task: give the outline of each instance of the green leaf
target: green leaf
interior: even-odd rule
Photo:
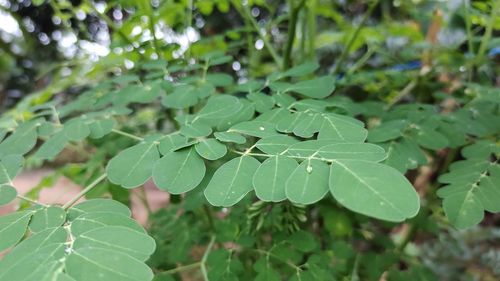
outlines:
[[[292,85],[282,86],[278,86],[278,83],[271,83],[270,86],[272,90],[283,92],[288,92],[290,91],[295,92],[307,97],[313,98],[320,99],[324,98],[328,96],[334,91],[335,87],[335,79],[331,76],[323,76],[315,79],[303,81],[296,83]]]
[[[371,129],[370,130],[368,136],[368,141],[377,143],[380,142],[384,142],[395,139],[401,137],[405,130],[408,126],[408,121],[404,120],[393,120],[384,122],[380,125]]]
[[[21,240],[25,233],[29,222],[32,215],[33,215],[33,211],[21,211],[2,216],[0,216],[0,237],[3,237],[0,240],[0,252],[14,245]]]
[[[291,235],[287,240],[289,242],[294,246],[294,248],[302,252],[311,252],[315,250],[318,246],[318,245],[315,239],[315,236],[309,232],[303,231],[304,230],[299,230]]]
[[[66,146],[69,142],[69,140],[65,133],[66,132],[61,131],[53,135],[42,144],[33,157],[37,159],[46,160],[51,160],[55,158]]]
[[[225,131],[235,124],[253,119],[253,118],[255,114],[255,106],[251,103],[248,101],[244,99],[243,99],[239,101],[243,104],[243,108],[238,112],[228,117],[218,120],[217,125],[216,127],[218,131]]]
[[[76,237],[73,243],[73,250],[78,252],[80,249],[93,248],[107,249],[126,254],[141,261],[146,261],[154,251],[156,246],[154,239],[143,232],[138,232],[129,228],[121,226],[103,226],[105,227],[96,228],[85,232]]]
[[[228,95],[219,95],[217,96],[213,96],[209,98],[206,105],[198,112],[192,122],[194,122],[199,119],[219,119],[228,117],[236,113],[241,110],[243,106],[236,97]]]
[[[141,143],[124,150],[110,160],[106,168],[107,176],[110,181],[115,184],[120,185],[126,188],[133,188],[144,184],[151,176],[154,164],[160,158],[158,150],[154,142],[149,143]]]
[[[53,228],[61,226],[65,222],[66,214],[65,210],[60,207],[55,206],[51,206],[39,209],[34,213],[29,224],[30,230],[35,233],[42,231],[49,228]]]
[[[119,252],[107,249],[90,248],[83,248],[73,251],[67,258],[65,264],[66,273],[71,277],[77,281],[99,280],[106,281],[120,281],[124,280],[135,281],[148,281],[153,279],[153,274],[150,268],[138,260],[124,253]]]
[[[212,133],[212,131],[211,127],[201,122],[197,122],[195,123],[185,124],[181,126],[180,131],[180,133],[187,137],[194,138],[206,137]]]
[[[14,132],[0,143],[0,158],[1,158],[7,155],[16,154],[23,155],[30,151],[35,145],[37,140],[37,129],[43,122],[43,120],[37,119],[20,124]]]
[[[13,185],[12,181],[20,171],[22,169],[23,163],[24,160],[22,156],[18,155],[7,155],[9,156],[2,157],[0,160],[0,185],[6,185],[4,184]]]
[[[254,121],[246,121],[235,125],[230,128],[227,132],[235,132],[240,133],[246,135],[258,137],[262,138],[272,136],[278,134],[274,128],[274,124],[268,122]]]
[[[113,119],[109,118],[107,119],[95,120],[94,122],[90,123],[89,127],[90,131],[90,137],[94,139],[102,138],[103,137],[111,132],[116,125],[116,121]]]
[[[329,140],[307,140],[309,141],[304,141],[296,143],[292,145],[282,152],[283,154],[298,157],[304,158],[309,157],[316,157],[321,149],[321,148],[335,143],[335,141]]]
[[[215,138],[222,142],[232,142],[238,144],[242,144],[246,143],[246,138],[243,136],[237,133],[231,132],[215,132],[214,134]]]
[[[69,209],[67,214],[68,220],[72,221],[82,214],[89,213],[98,213],[103,212],[120,214],[124,216],[131,217],[131,212],[128,207],[121,203],[117,201],[108,199],[104,199],[98,198],[100,199],[93,199],[85,201],[81,203],[77,204]]]
[[[62,131],[63,131],[66,136],[68,140],[75,141],[79,141],[85,138],[90,135],[90,129],[86,122],[87,122],[87,120],[83,118],[75,118],[70,120],[65,123]]]
[[[158,146],[159,152],[163,155],[164,155],[171,152],[185,147],[190,145],[192,144],[188,144],[188,139],[184,136],[177,133],[173,134],[170,134],[163,137],[161,139]]]
[[[328,183],[329,167],[325,162],[317,160],[304,160],[293,172],[288,178],[286,182],[286,197],[291,201],[295,203],[306,204],[312,204],[322,199],[328,191]]]
[[[284,113],[280,113],[280,115],[282,115],[276,123],[276,130],[280,132],[287,133],[292,133],[294,128],[296,127],[298,123],[306,113],[305,112],[301,112],[293,113],[294,114],[288,112]]]
[[[6,205],[7,204],[14,200],[17,196],[17,191],[14,187],[7,185],[0,185],[0,206]]]
[[[181,85],[176,87],[176,88],[172,93],[165,96],[162,100],[162,105],[168,108],[172,108],[181,109],[189,107],[198,104],[198,97],[194,91],[194,87],[190,85]]]
[[[36,281],[40,280],[43,281],[54,280],[59,268],[62,267],[61,261],[64,257],[65,249],[65,244],[51,244],[40,248],[12,264],[4,274],[0,276],[1,281],[19,280]]]
[[[471,192],[460,192],[451,195],[444,198],[443,203],[443,208],[448,219],[453,225],[459,229],[463,229],[471,227],[477,224],[483,220],[484,216],[484,209],[479,199]]]
[[[202,157],[208,160],[216,160],[223,157],[227,152],[227,150],[226,146],[215,139],[211,138],[207,138],[209,139],[204,139],[199,141],[195,146],[196,152]]]
[[[71,222],[71,229],[72,235],[77,236],[88,231],[105,226],[120,226],[129,228],[138,232],[146,233],[142,226],[141,226],[134,220],[127,216],[123,215],[119,213],[105,212],[94,212],[90,213],[85,213],[79,216]]]
[[[198,155],[193,147],[168,153],[159,160],[156,163],[153,170],[153,179],[158,188],[165,190],[173,194],[179,194],[187,192],[199,185],[205,175],[206,169],[203,159]]]
[[[293,128],[293,133],[297,136],[305,138],[310,138],[316,133],[319,131],[322,125],[323,118],[322,118],[321,114],[308,112],[310,113],[306,113],[302,114],[298,121]]]
[[[415,132],[411,134],[414,138],[421,146],[429,149],[436,150],[444,148],[448,146],[449,144],[448,140],[445,136],[433,129],[425,126],[419,126],[420,129]]]
[[[277,135],[275,136],[266,137],[261,139],[255,144],[258,149],[268,154],[278,154],[282,153],[287,150],[291,146],[299,142],[296,138],[285,135]]]
[[[333,162],[330,171],[330,181],[329,179],[330,190],[336,200],[341,204],[352,211],[383,220],[398,222],[403,221],[416,215],[420,206],[418,195],[408,180],[394,168],[377,163],[358,160],[342,160]]]
[[[448,184],[437,191],[439,197],[444,198],[443,203],[443,208],[448,219],[454,226],[460,229],[468,228],[477,224],[483,219],[485,210],[494,213],[500,212],[500,184],[500,165],[495,162],[490,162],[490,151],[484,153],[482,144],[474,144],[463,149],[461,154],[466,155],[471,159],[454,162],[450,167],[450,172],[442,175],[438,178],[439,182]],[[473,152],[479,154],[480,158],[475,158]]]
[[[421,165],[427,164],[427,160],[426,156],[414,140],[405,137],[396,141],[392,141],[385,146],[387,151],[387,158],[385,164],[389,165],[403,173],[410,169],[414,169]]]
[[[253,189],[252,184],[252,179],[256,171],[260,165],[260,162],[254,158],[249,156],[242,156],[233,159],[219,167],[212,178],[204,192],[205,196],[211,205],[217,206],[228,207],[233,205],[240,201],[247,193]]]
[[[331,76],[325,76],[317,78],[310,80],[304,81],[294,84],[291,91],[298,93],[311,98],[321,99],[326,97],[330,95],[334,91],[335,87],[335,79]]]
[[[363,143],[338,143],[334,144],[323,146],[318,150],[317,157],[322,158],[326,160],[341,160],[352,159],[379,162],[386,158],[386,154],[384,149],[379,146],[373,144]]]
[[[363,123],[355,119],[337,114],[330,113],[323,115],[324,119],[323,123],[320,128],[318,136],[318,140],[329,139],[338,141],[351,142],[365,142],[367,135],[367,130],[363,127]]]
[[[255,105],[255,108],[257,112],[266,112],[270,110],[274,107],[274,99],[270,96],[263,93],[258,93],[252,92],[247,95],[247,98],[252,101]]]
[[[22,241],[5,256],[0,262],[0,281],[10,281],[13,279],[9,279],[9,275],[15,273],[17,269],[16,266],[25,264],[25,260],[45,247],[49,245],[63,245],[67,240],[67,233],[65,229],[59,226],[58,228],[48,229],[35,234]]]
[[[280,74],[276,75],[271,75],[270,79],[273,80],[273,78],[276,79],[280,79],[286,77],[295,77],[302,76],[313,73],[316,70],[321,66],[316,62],[309,61],[311,62],[306,62],[299,65],[295,66]]]
[[[257,197],[263,201],[278,202],[286,199],[285,188],[285,182],[298,166],[298,164],[295,160],[285,156],[278,155],[266,159],[258,168],[253,177],[253,184]]]

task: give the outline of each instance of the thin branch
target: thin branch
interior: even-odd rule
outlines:
[[[341,66],[344,62],[346,60],[351,48],[359,34],[364,25],[376,6],[377,6],[380,0],[375,0],[369,7],[367,11],[363,16],[363,18],[350,38],[339,59],[336,63],[335,67],[331,74],[334,75],[339,71]]]
[[[293,0],[289,0],[290,17],[288,23],[288,29],[287,40],[283,57],[283,64],[282,69],[285,70],[291,67],[292,64],[291,59],[291,54],[296,34],[296,27],[297,23],[298,15],[306,0],[302,0],[297,7],[294,7]]]
[[[233,5],[240,14],[243,17],[247,19],[263,41],[265,46],[269,52],[271,56],[277,65],[281,66],[282,65],[281,61],[282,61],[279,57],[276,50],[274,48],[266,36],[261,30],[258,24],[251,14],[251,13],[248,6],[234,0],[232,0]]]
[[[481,41],[481,42],[476,59],[476,62],[480,62],[482,59],[486,50],[492,35],[493,27],[497,18],[497,14],[500,9],[500,1],[496,0],[494,0],[492,8],[490,18],[486,27],[486,29]]]
[[[135,140],[141,141],[145,140],[143,138],[126,132],[116,129],[112,129],[112,132],[116,133],[121,135]]]
[[[201,261],[200,268],[201,271],[203,275],[203,277],[205,281],[209,281],[208,275],[206,267],[206,263],[208,256],[210,253],[214,244],[215,240],[215,236],[212,236],[210,241],[204,254]]]
[[[21,195],[17,195],[18,196],[16,197],[20,199],[31,203],[37,205],[44,207],[48,207],[48,205],[38,202],[37,201]]]
[[[72,199],[70,201],[63,205],[63,209],[67,209],[69,208],[77,201],[82,197],[84,196],[98,184],[107,177],[106,173],[104,173],[91,183],[87,186]]]
[[[200,267],[201,263],[202,262],[197,262],[188,265],[177,267],[176,268],[165,271],[164,271],[161,273],[168,274],[173,274],[185,271],[187,271]]]

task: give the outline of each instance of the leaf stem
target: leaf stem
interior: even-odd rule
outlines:
[[[298,15],[306,0],[302,0],[297,7],[293,6],[294,0],[289,0],[288,4],[290,11],[290,17],[288,23],[288,28],[287,41],[285,47],[283,58],[283,62],[282,69],[285,70],[291,67],[292,64],[291,59],[291,54],[296,34],[296,30]]]
[[[41,203],[37,201],[24,196],[18,194],[17,197],[18,198],[20,199],[31,203],[37,205],[44,207],[48,207],[48,205]]]
[[[69,208],[77,201],[91,190],[98,184],[103,180],[106,178],[107,174],[105,173],[104,173],[91,183],[87,186],[72,199],[65,204],[63,205],[63,209],[65,209],[65,210]]]
[[[375,0],[369,7],[368,9],[363,16],[362,20],[361,21],[353,33],[348,42],[346,46],[340,56],[340,57],[336,63],[335,67],[331,73],[331,75],[335,75],[339,71],[341,66],[347,58],[348,55],[351,48],[359,34],[361,30],[365,24],[369,16],[370,16],[374,9],[378,4],[380,0]]]
[[[206,267],[206,262],[214,244],[215,240],[215,236],[212,236],[210,241],[204,254],[200,263],[200,269],[203,275],[203,277],[205,281],[209,281],[208,275]]]
[[[201,265],[201,262],[197,262],[188,265],[177,267],[176,268],[165,271],[164,271],[161,273],[168,274],[174,274],[180,272],[191,270],[197,268]]]
[[[116,129],[112,129],[112,132],[116,133],[121,135],[135,140],[141,141],[145,140],[143,138],[126,132]]]
[[[476,59],[476,63],[481,61],[487,48],[487,46],[491,38],[494,24],[497,17],[497,13],[500,9],[499,4],[500,6],[500,1],[496,0],[497,1],[493,1],[493,4],[491,12],[490,18],[486,27],[486,29],[481,41],[481,42]]]
[[[284,260],[280,257],[272,253],[272,252],[260,249],[249,249],[252,251],[266,256],[267,257],[272,257],[278,260],[292,268],[299,272],[303,270],[298,266],[288,261]]]
[[[210,253],[213,247],[215,240],[215,236],[212,236],[208,245],[205,251],[201,261],[193,263],[188,265],[177,267],[173,269],[161,272],[167,274],[173,274],[177,273],[194,269],[199,267],[203,275],[203,277],[205,281],[209,281],[208,276],[208,274],[206,268],[206,263],[208,256]]]
[[[246,156],[271,157],[276,156],[276,155],[261,153],[252,153],[250,152],[252,148],[250,148],[243,152],[235,150],[230,150],[233,152],[240,155]],[[336,161],[332,159],[322,158],[311,156],[307,157],[303,156],[300,156],[286,155],[286,157],[303,160],[318,160],[327,162],[332,163],[336,162]]]

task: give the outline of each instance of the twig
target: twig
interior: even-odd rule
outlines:
[[[249,21],[259,36],[263,41],[265,46],[269,52],[275,63],[281,66],[281,60],[278,55],[277,52],[272,45],[265,35],[262,32],[256,21],[252,16],[247,5],[241,4],[241,3],[234,0],[232,0],[233,5],[240,14]]]
[[[168,274],[174,274],[180,272],[191,270],[197,268],[201,265],[201,262],[197,262],[188,265],[177,267],[176,268],[165,271],[164,271],[161,273]]]
[[[48,207],[48,205],[38,202],[37,201],[26,197],[21,195],[17,195],[17,199],[18,198],[20,199],[31,203],[37,205],[44,207]]]
[[[306,0],[302,0],[297,7],[294,7],[293,0],[289,0],[290,16],[288,23],[288,29],[287,40],[283,57],[283,62],[282,69],[285,70],[291,67],[291,53],[296,34],[296,29],[298,14],[303,6]]]
[[[351,48],[365,23],[373,11],[374,9],[378,4],[380,0],[375,0],[369,7],[367,11],[363,16],[363,18],[350,38],[339,59],[336,63],[335,67],[332,72],[331,74],[333,75],[337,74],[338,71],[343,64],[347,57]]]
[[[87,186],[72,199],[70,201],[63,205],[63,209],[67,209],[69,208],[77,201],[91,190],[98,184],[107,177],[106,173],[104,173],[91,183]]]
[[[499,4],[500,6],[500,1],[496,0],[494,0],[492,8],[490,18],[486,27],[486,29],[481,41],[481,42],[476,59],[476,62],[480,62],[482,59],[486,50],[488,44],[490,40],[492,35],[493,27],[497,18],[497,13],[500,9]]]
[[[209,281],[208,275],[206,267],[206,262],[213,246],[215,241],[215,236],[212,236],[210,241],[204,254],[201,261],[200,268],[201,271],[203,275],[203,277],[205,281]]]
[[[119,134],[123,136],[125,136],[135,140],[142,141],[143,139],[143,138],[126,132],[116,129],[112,129],[112,132]]]

